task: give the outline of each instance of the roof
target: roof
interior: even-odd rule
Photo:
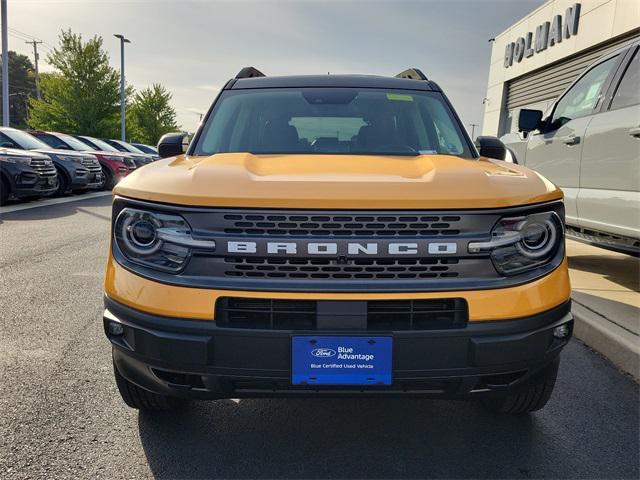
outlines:
[[[422,80],[415,80],[404,78],[376,76],[372,75],[299,75],[297,76],[266,76],[236,79],[230,81],[225,88],[230,89],[287,88],[312,87],[349,87],[395,89],[433,91],[441,91],[434,82]]]

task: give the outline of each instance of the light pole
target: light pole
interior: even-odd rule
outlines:
[[[121,75],[120,86],[121,119],[121,140],[125,141],[126,136],[125,113],[125,82],[124,59],[124,43],[132,43],[121,34],[114,34],[115,37],[120,39],[121,55],[121,67],[120,71]]]
[[[472,131],[471,135],[472,141],[475,141],[474,137],[475,131],[475,127],[480,126],[477,124],[472,123],[468,125],[472,127]]]
[[[10,118],[9,117],[9,79],[8,66],[9,62],[8,55],[8,37],[7,14],[7,0],[1,0],[0,9],[1,7],[2,39],[2,98],[3,102],[2,115],[2,123],[4,127],[9,127]]]

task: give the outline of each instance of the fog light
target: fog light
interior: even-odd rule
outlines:
[[[109,334],[116,336],[121,336],[124,332],[123,325],[117,322],[111,321],[108,324],[108,330]]]
[[[557,327],[553,330],[553,336],[556,338],[561,339],[566,338],[569,334],[569,328],[567,324],[564,324]]]

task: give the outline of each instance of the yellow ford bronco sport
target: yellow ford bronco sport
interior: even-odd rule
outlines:
[[[160,410],[178,407],[187,400],[258,397],[402,396],[477,398],[493,411],[518,413],[541,409],[554,388],[560,352],[571,336],[570,289],[564,243],[563,193],[545,178],[526,168],[487,157],[503,158],[505,147],[493,138],[479,138],[479,154],[442,90],[415,68],[393,77],[346,75],[269,77],[249,66],[224,86],[188,147],[183,134],[165,134],[158,147],[164,159],[137,170],[115,187],[111,244],[106,272],[104,327],[112,346],[115,380],[125,402],[135,409]]]

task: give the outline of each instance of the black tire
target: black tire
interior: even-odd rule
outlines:
[[[0,181],[0,205],[5,205],[7,202],[11,193],[9,184],[3,177]]]
[[[125,379],[118,371],[114,363],[114,373],[116,385],[123,400],[129,407],[144,411],[163,411],[174,410],[185,406],[188,403],[182,399],[153,393],[143,389]]]
[[[559,364],[559,358],[550,365],[530,379],[526,387],[519,391],[502,397],[489,397],[483,400],[482,402],[486,408],[495,413],[516,414],[524,414],[542,409],[548,402],[552,394],[556,381]]]
[[[66,193],[69,189],[69,182],[67,178],[65,172],[64,174],[61,170],[57,170],[58,176],[58,187],[55,193],[56,196],[62,196],[66,194]]]
[[[102,168],[103,182],[100,188],[98,189],[107,191],[112,190],[115,185],[114,179],[114,175],[112,173],[108,168],[103,165]]]

